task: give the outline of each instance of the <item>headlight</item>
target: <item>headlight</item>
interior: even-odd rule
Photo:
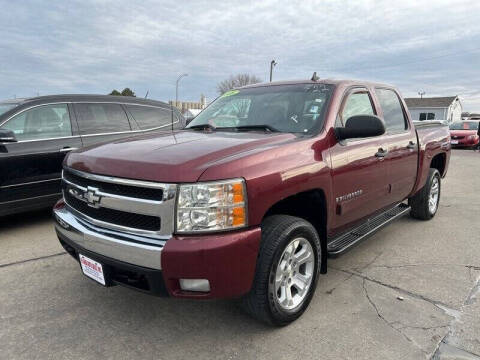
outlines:
[[[232,229],[242,227],[247,225],[246,212],[246,191],[244,179],[235,179],[223,181],[180,185],[177,203],[176,214],[176,230],[178,233],[185,232],[197,232],[214,231]]]

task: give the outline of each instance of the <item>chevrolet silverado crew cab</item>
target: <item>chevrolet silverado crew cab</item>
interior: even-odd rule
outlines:
[[[396,89],[387,85],[353,81],[316,80],[315,76],[311,80],[258,84],[229,91],[220,96],[183,129],[171,133],[148,135],[122,140],[69,153],[63,165],[63,199],[54,206],[57,233],[62,246],[78,261],[84,274],[105,286],[118,284],[153,294],[184,298],[240,298],[245,310],[258,319],[277,325],[285,325],[299,317],[306,309],[315,291],[319,275],[327,271],[327,257],[340,254],[393,220],[409,212],[414,218],[428,220],[436,215],[441,192],[441,180],[447,172],[451,148],[448,128],[439,124],[413,125],[407,107]]]

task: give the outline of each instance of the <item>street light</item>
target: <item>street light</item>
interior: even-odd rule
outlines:
[[[189,74],[185,73],[181,75],[177,78],[176,83],[176,90],[175,105],[177,108],[178,104],[178,85],[180,80],[184,77],[189,76],[187,75]]]
[[[278,64],[277,63],[275,60],[272,60],[270,64],[270,82],[272,82],[272,79],[273,67]]]
[[[427,94],[426,93],[425,91],[420,91],[419,90],[418,95],[420,95],[423,100],[423,95]]]

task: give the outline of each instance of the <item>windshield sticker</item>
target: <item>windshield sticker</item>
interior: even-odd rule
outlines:
[[[231,90],[226,92],[220,97],[222,98],[234,95],[240,92],[238,91],[240,90]]]

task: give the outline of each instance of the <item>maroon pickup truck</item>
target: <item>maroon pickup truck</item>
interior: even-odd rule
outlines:
[[[186,298],[239,297],[246,311],[258,319],[277,325],[284,325],[298,318],[306,309],[314,293],[320,273],[326,273],[328,257],[340,254],[393,220],[409,212],[416,219],[429,220],[436,214],[439,202],[442,179],[447,171],[451,148],[448,128],[439,124],[413,125],[407,107],[396,89],[387,85],[353,81],[306,80],[253,85],[229,91],[214,101],[183,130],[122,140],[73,152],[65,159],[63,174],[63,199],[54,206],[56,229],[61,245],[80,263],[83,274],[106,286],[118,284],[152,294]]]

